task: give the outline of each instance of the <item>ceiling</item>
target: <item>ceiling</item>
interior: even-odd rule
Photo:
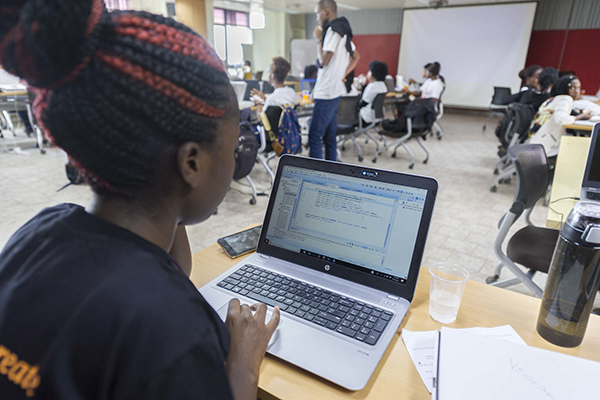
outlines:
[[[313,13],[318,0],[214,0],[215,6],[233,9],[249,9],[251,5],[265,8],[277,11],[282,11],[295,14],[300,13]],[[409,8],[421,7],[425,7],[429,6],[429,0],[338,0],[338,11],[349,11],[363,9]],[[516,0],[448,0],[448,5],[482,4],[487,3],[494,3],[513,2]]]

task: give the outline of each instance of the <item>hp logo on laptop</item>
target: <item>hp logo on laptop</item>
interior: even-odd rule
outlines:
[[[326,271],[329,271],[331,267],[329,266],[331,265],[325,265],[324,268]]]

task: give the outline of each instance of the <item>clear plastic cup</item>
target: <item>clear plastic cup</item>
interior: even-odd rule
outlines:
[[[429,271],[431,275],[431,280],[429,306],[429,315],[436,321],[445,324],[453,323],[456,320],[462,297],[465,285],[470,276],[469,272],[465,269],[452,263],[440,262],[434,264],[429,267]]]

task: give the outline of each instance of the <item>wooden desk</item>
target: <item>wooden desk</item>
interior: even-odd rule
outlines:
[[[564,128],[569,129],[581,131],[586,131],[591,132],[593,129],[594,125],[599,122],[583,121],[577,121],[573,124],[565,125],[563,125]]]
[[[259,384],[259,398],[264,399],[371,399],[427,399],[431,398],[411,360],[398,331],[364,390],[353,392],[341,388],[285,362],[268,355],[262,363]],[[489,327],[510,324],[529,345],[594,360],[600,362],[600,317],[592,314],[587,329],[587,333],[582,345],[574,349],[561,348],[544,341],[535,330],[540,303],[539,299],[472,281],[468,281],[457,320],[447,326],[457,328],[462,328],[478,326]],[[229,259],[217,245],[213,245],[193,255],[192,282],[198,287],[204,285],[239,261]],[[442,325],[432,320],[428,314],[429,272],[423,269],[420,276],[414,300],[401,326],[409,330],[418,331],[439,329]]]
[[[550,228],[559,229],[573,207],[576,204],[577,200],[566,199],[555,202],[555,200],[572,197],[580,197],[581,187],[591,140],[589,137],[562,136],[558,153],[548,212],[546,226]]]
[[[18,90],[20,91],[0,91],[0,97],[9,97],[24,96],[28,96],[27,91],[22,91]]]

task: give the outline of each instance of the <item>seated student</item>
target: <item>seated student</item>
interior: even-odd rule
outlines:
[[[102,0],[62,0],[58,1],[20,1],[0,4],[0,65],[42,91],[34,106],[41,126],[55,145],[63,149],[83,174],[94,194],[86,208],[67,203],[44,209],[14,234],[0,254],[0,398],[5,399],[204,399],[256,399],[259,370],[266,348],[279,320],[278,307],[265,325],[266,305],[249,306],[232,299],[225,324],[189,280],[191,257],[185,226],[208,219],[228,191],[234,168],[239,135],[239,111],[236,98],[220,59],[206,41],[185,26],[169,18],[143,12],[129,11],[108,13]]]
[[[422,77],[425,81],[428,77],[429,73],[429,69],[432,65],[432,63],[427,63],[423,68],[422,75]],[[409,80],[409,84],[412,85],[420,85],[417,81],[411,78]]]
[[[368,85],[366,87],[363,92],[362,97],[363,106],[360,110],[360,115],[365,123],[364,125],[367,125],[373,122],[372,115],[372,109],[371,105],[377,94],[383,93],[387,93],[387,88],[384,81],[388,73],[388,67],[386,63],[375,60],[369,64],[369,72],[367,76]]]
[[[581,83],[576,76],[571,75],[562,77],[554,84],[550,93],[551,97],[540,106],[538,113],[534,119],[531,131],[532,137],[529,143],[537,143],[542,144],[548,157],[552,157],[558,154],[560,139],[566,131],[563,125],[573,124],[576,120],[586,120],[590,118],[590,114],[586,113],[581,113],[575,116],[571,115],[574,98],[577,98],[580,93],[581,87]]]
[[[440,76],[440,72],[441,66],[438,62],[434,62],[429,67],[426,81],[422,84],[419,91],[409,91],[409,93],[417,97],[424,98],[433,98],[437,101],[440,97],[444,89],[445,85],[444,79]]]
[[[304,74],[304,78],[302,79],[312,79],[317,80],[318,68],[316,65],[309,65],[305,67]]]
[[[277,57],[272,59],[272,63],[269,68],[270,72],[268,81],[275,89],[270,95],[266,96],[263,92],[256,89],[252,89],[251,96],[257,95],[264,100],[263,112],[267,110],[270,106],[278,106],[286,104],[296,104],[297,99],[295,90],[292,88],[284,85],[285,80],[291,69],[290,63],[282,57]]]
[[[542,104],[550,97],[550,92],[554,84],[558,79],[558,72],[555,68],[549,67],[543,70],[539,75],[538,80],[538,90],[529,90],[521,91],[515,95],[515,103],[530,104],[533,108],[536,112]]]
[[[525,84],[521,87],[520,91],[514,94],[503,99],[502,104],[506,105],[510,104],[514,102],[520,102],[521,96],[525,93],[532,90],[539,93],[539,77],[543,70],[543,68],[539,65],[533,65],[524,69],[519,72],[519,77]]]

